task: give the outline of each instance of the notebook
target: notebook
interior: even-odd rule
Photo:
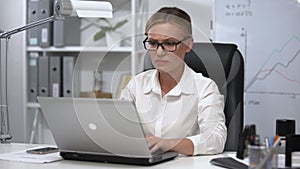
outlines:
[[[41,107],[44,116],[53,135],[55,142],[60,150],[60,154],[64,159],[71,160],[75,160],[103,162],[143,165],[151,165],[174,159],[179,154],[175,152],[168,152],[151,154],[147,145],[144,132],[137,112],[133,103],[129,101],[121,100],[86,98],[66,98],[44,97],[38,97],[38,101]]]

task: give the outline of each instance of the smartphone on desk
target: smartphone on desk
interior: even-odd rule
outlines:
[[[39,148],[26,150],[27,153],[32,154],[37,154],[41,155],[45,154],[54,153],[59,151],[59,149],[54,147],[42,147],[44,148]]]

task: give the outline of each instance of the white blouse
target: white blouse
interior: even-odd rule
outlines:
[[[196,73],[186,65],[185,66],[184,72],[179,83],[162,98],[160,85],[158,79],[158,71],[154,69],[139,74],[133,77],[121,94],[121,99],[124,99],[134,101],[142,123],[146,135],[153,135],[162,139],[177,138],[187,138],[191,140],[194,146],[194,155],[201,154],[214,154],[223,152],[227,134],[227,130],[225,124],[225,116],[223,112],[224,104],[224,97],[219,93],[218,88],[214,81],[205,77],[200,73]]]

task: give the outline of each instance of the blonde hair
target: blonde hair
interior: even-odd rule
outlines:
[[[188,37],[192,37],[192,28],[191,19],[189,15],[184,11],[183,10],[176,7],[164,7],[160,9],[154,14],[150,17],[146,24],[145,31],[146,36],[150,28],[156,24],[161,23],[170,23],[175,24],[181,29],[184,36]]]

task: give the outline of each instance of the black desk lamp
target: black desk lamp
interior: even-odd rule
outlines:
[[[112,6],[110,2],[87,1],[57,0],[55,4],[55,15],[51,16],[26,25],[6,32],[0,30],[0,66],[1,64],[0,71],[0,95],[1,93],[0,102],[0,106],[1,110],[0,117],[0,143],[8,143],[12,137],[10,130],[8,107],[7,100],[8,102],[7,89],[7,65],[8,47],[8,43],[11,35],[18,33],[22,31],[27,30],[52,21],[62,19],[66,16],[90,17],[94,17],[111,18],[112,16]],[[5,42],[4,51],[2,51],[2,45],[1,43],[4,38]]]

